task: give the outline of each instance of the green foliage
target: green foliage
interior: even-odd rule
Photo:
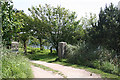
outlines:
[[[119,58],[120,58],[120,46],[119,43],[120,43],[119,33],[120,33],[119,31],[120,31],[120,10],[119,11],[117,7],[114,7],[114,5],[111,3],[110,6],[106,6],[104,10],[101,8],[101,10],[99,14],[99,18],[97,22],[95,20],[96,20],[95,17],[91,15],[90,19],[87,19],[87,18],[83,19],[83,23],[84,25],[83,26],[87,27],[85,30],[85,36],[84,36],[84,39],[87,43],[91,43],[91,45],[89,46],[89,45],[85,44],[86,45],[86,47],[84,47],[81,45],[81,47],[83,47],[83,48],[80,48],[80,49],[74,51],[74,54],[77,54],[74,56],[79,57],[78,59],[78,62],[77,62],[78,64],[80,63],[86,59],[86,57],[89,59],[85,64],[87,64],[87,66],[91,66],[91,67],[94,67],[99,69],[102,69],[103,71],[109,72],[109,73],[113,73],[118,75],[120,75],[119,67],[120,68],[120,61]],[[80,57],[81,55],[83,56],[83,59]],[[84,52],[80,53],[81,50]],[[89,28],[87,26],[92,26]],[[92,45],[95,45],[95,47],[92,46]],[[92,47],[92,49],[90,49],[90,47]],[[82,53],[85,55],[82,55]],[[90,56],[92,56],[91,58]],[[108,67],[109,65],[110,67]]]
[[[11,44],[12,39],[13,40],[17,40],[19,39],[24,46],[24,52],[27,53],[27,41],[29,38],[29,36],[34,36],[32,37],[33,39],[32,44],[40,44],[40,49],[30,48],[28,48],[28,52],[33,54],[28,54],[27,57],[31,59],[38,60],[45,60],[46,58],[46,61],[53,60],[55,56],[55,58],[57,58],[56,53],[54,54],[50,54],[49,50],[44,50],[42,46],[45,42],[47,46],[48,45],[52,45],[52,47],[56,48],[56,51],[58,48],[58,43],[62,41],[69,43],[67,44],[72,44],[72,45],[67,45],[66,57],[69,62],[79,64],[96,68],[101,69],[106,72],[113,73],[119,75],[120,75],[120,45],[120,10],[119,10],[111,4],[108,8],[107,5],[104,10],[102,8],[100,12],[98,21],[97,21],[96,15],[92,15],[90,12],[90,17],[81,18],[81,23],[80,20],[76,20],[77,17],[75,12],[71,12],[60,6],[56,7],[52,7],[49,5],[42,6],[29,8],[29,12],[30,11],[32,15],[30,16],[21,11],[14,11],[13,8],[12,2],[8,1],[8,2],[3,1],[2,3],[1,1],[2,15],[2,27],[4,27],[0,30],[2,33],[2,38],[4,42],[4,44],[9,45],[7,46],[8,48]],[[5,53],[3,56],[5,60],[3,60],[5,65],[2,66],[4,66],[8,64],[10,67],[7,66],[3,68],[4,69],[4,77],[10,76],[11,77],[20,77],[18,76],[29,77],[25,73],[23,69],[21,69],[21,66],[17,66],[20,69],[16,68],[16,64],[16,63],[20,61],[20,65],[26,66],[21,63],[22,62],[24,62],[24,58],[19,55],[17,55],[10,53]],[[80,40],[82,42],[75,46],[71,46],[76,43]],[[11,74],[15,74],[16,73],[19,75],[12,76]],[[17,72],[13,72],[13,71],[17,71],[21,73],[22,74],[18,74]],[[6,60],[10,59],[10,62],[6,61]]]
[[[119,57],[117,57],[113,54],[115,54],[115,51],[112,50],[112,51],[105,49],[107,48],[102,47],[98,46],[100,47],[97,47],[89,43],[82,42],[84,43],[79,43],[78,45],[74,46],[71,45],[67,45],[66,57],[68,61],[68,62],[76,64],[78,64],[91,67],[97,68],[103,70],[103,71],[115,74],[120,75],[119,68]]]
[[[19,54],[12,53],[9,51],[5,49],[5,50],[1,52],[3,52],[2,57],[2,78],[32,78],[33,77],[30,65],[29,60],[23,56]]]
[[[0,80],[2,77],[2,69],[1,71],[2,67],[1,64],[2,66],[2,56],[3,52],[2,54],[3,46],[1,41],[2,41],[0,38]],[[0,35],[0,37],[1,37],[1,36]]]
[[[91,68],[86,66],[75,64],[73,64],[69,62],[65,59],[61,61],[56,61],[56,58],[58,58],[56,54],[54,53],[50,53],[50,51],[48,50],[42,50],[44,51],[36,52],[37,53],[30,55],[32,54],[26,55],[29,59],[36,60],[44,61],[52,63],[52,62],[55,63],[60,64],[65,66],[69,66],[80,69],[84,69],[91,72],[98,74],[100,74],[102,78],[117,78],[119,80],[119,77],[116,75],[108,73],[106,73],[101,70],[95,69],[96,68]],[[96,64],[95,62],[95,60],[92,64],[94,63],[98,66],[98,63],[100,65],[99,61],[97,62],[96,60]],[[43,66],[40,67],[45,68]],[[71,44],[70,46],[72,46]]]
[[[40,4],[39,7],[33,7],[30,9],[29,7],[29,10],[32,14],[33,18],[39,22],[39,24],[37,23],[35,24],[39,26],[36,26],[36,30],[40,30],[41,31],[37,31],[37,32],[42,39],[43,37],[41,36],[44,36],[47,41],[52,44],[52,46],[56,48],[57,51],[58,48],[58,42],[65,41],[68,43],[73,43],[73,44],[77,42],[77,40],[79,40],[82,38],[80,37],[84,35],[84,33],[82,28],[83,27],[79,25],[80,21],[75,19],[77,18],[77,17],[75,12],[71,12],[68,10],[66,10],[66,9],[59,6],[57,7],[52,7],[49,5],[42,6]],[[42,30],[43,28],[44,32]],[[47,25],[44,24],[46,23]],[[38,28],[40,29],[37,29]]]
[[[11,44],[11,41],[14,35],[16,35],[16,33],[18,30],[17,24],[17,20],[15,16],[15,11],[13,9],[12,1],[0,1],[1,5],[1,8],[2,12],[1,10],[2,16],[1,14],[2,18],[2,39],[5,46],[6,44],[7,48],[10,48]]]
[[[119,66],[114,66],[116,65],[109,63],[111,62],[106,61],[104,63],[103,61],[101,68],[103,71],[115,74],[119,74],[118,70],[119,72],[118,67]]]
[[[45,13],[44,9],[39,6],[39,8],[32,7],[32,9],[29,8],[28,10],[30,11],[32,15],[31,15],[34,20],[33,24],[34,26],[32,28],[34,34],[32,34],[33,36],[39,40],[39,42],[41,50],[43,49],[41,48],[43,44],[43,38],[44,40],[47,36],[46,32],[48,32],[49,31],[48,26],[45,19],[45,14],[43,13]],[[39,11],[39,9],[40,9],[40,10]],[[42,11],[42,12],[41,13],[41,11]],[[40,13],[39,14],[39,12],[40,12]]]
[[[86,16],[81,18],[81,24],[83,28],[87,31],[87,29],[89,29],[95,25],[98,21],[96,14],[94,14],[90,13],[88,17],[87,13]]]
[[[36,52],[40,52],[40,49],[38,48],[27,47],[28,50],[26,51],[31,54],[35,54]]]
[[[117,7],[114,7],[114,6],[111,2],[110,6],[106,6],[104,10],[101,8],[99,15],[99,19],[97,23],[99,25],[93,25],[93,26],[89,31],[89,35],[90,39],[89,39],[92,43],[97,45],[101,45],[108,48],[109,49],[113,49],[118,52],[118,53],[115,53],[118,55],[120,54],[117,54],[120,52],[120,44],[119,46],[120,42],[120,35],[119,37],[120,33],[119,35],[120,31],[120,9],[119,11]]]
[[[19,32],[17,36],[18,36],[19,41],[23,44],[24,48],[24,52],[26,55],[27,51],[27,42],[29,38],[30,35],[32,35],[31,32],[32,34],[31,30],[33,29],[31,29],[33,25],[32,23],[33,21],[32,17],[28,16],[28,15],[21,11],[20,10],[17,14],[16,12],[16,17],[17,17],[21,25],[20,24],[21,27]]]
[[[75,50],[77,49],[77,47],[69,44],[66,46],[66,51],[65,56],[69,58],[69,57],[73,55]]]
[[[93,53],[93,50],[94,50],[94,46],[92,46],[91,44],[86,44],[85,42],[80,43],[76,46],[71,47],[70,50],[67,50],[67,51],[70,51],[65,54],[68,54],[69,57],[68,58],[69,61],[71,62],[71,61],[74,61],[71,63],[86,64],[86,63],[89,63],[89,61],[95,60],[94,59],[97,59],[97,57],[96,57],[96,53]],[[69,49],[68,47],[67,49]],[[68,46],[69,47],[69,46]],[[85,62],[86,62],[86,63]]]
[[[31,35],[29,39],[30,41],[29,45],[36,45],[40,44],[39,40],[36,38],[32,36]]]
[[[29,54],[25,55],[30,59],[33,60],[37,60],[48,61],[55,60],[57,57],[56,51],[53,51],[53,53],[50,53],[50,50],[45,49],[43,50],[39,50],[41,49],[37,48],[34,54]],[[35,48],[34,47],[34,49],[35,49]]]
[[[75,46],[71,46],[73,45],[68,44],[66,47],[65,57],[69,59],[70,62],[74,62],[75,58],[76,57],[71,57],[74,55],[74,51],[78,48]],[[74,59],[73,60],[73,58],[74,58]]]
[[[92,62],[91,65],[93,65],[94,68],[100,69],[101,65],[100,63],[102,63],[98,60],[96,60]]]

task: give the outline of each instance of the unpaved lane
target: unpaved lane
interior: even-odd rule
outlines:
[[[52,73],[52,71],[46,71],[38,67],[36,67],[32,65],[31,66],[33,72],[34,78],[63,78],[63,77],[57,74]]]
[[[91,76],[91,72],[89,72],[83,69],[78,69],[70,67],[57,64],[53,63],[49,63],[41,61],[31,61],[31,62],[43,65],[51,68],[55,70],[57,70],[61,72],[66,76],[68,77],[66,78],[101,78],[100,75],[99,75],[92,73],[92,74]]]

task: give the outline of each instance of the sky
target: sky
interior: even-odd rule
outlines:
[[[58,5],[65,8],[70,10],[71,11],[75,11],[78,17],[78,18],[85,17],[86,14],[89,15],[89,13],[92,13],[97,15],[97,17],[100,11],[101,6],[104,10],[104,8],[106,4],[108,5],[112,2],[116,7],[118,4],[118,3],[120,0],[12,0],[14,5],[14,8],[17,8],[19,10],[25,10],[23,11],[27,14],[31,13],[28,11],[28,8],[31,8],[33,6],[38,6],[40,3],[41,5],[50,4],[52,6],[56,7]]]

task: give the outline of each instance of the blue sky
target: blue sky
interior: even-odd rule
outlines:
[[[59,5],[66,8],[67,9],[69,9],[71,11],[75,11],[78,16],[78,18],[82,17],[83,15],[83,18],[86,14],[87,12],[88,16],[90,12],[92,13],[96,13],[94,14],[98,15],[101,7],[102,7],[104,8],[106,4],[108,5],[112,2],[116,7],[118,4],[118,3],[120,0],[12,0],[14,4],[14,8],[17,8],[19,10],[24,10],[25,13],[29,14],[28,8],[31,8],[31,6],[38,6],[39,4],[43,5],[46,4],[50,4],[51,6],[55,6],[55,8],[58,4]]]

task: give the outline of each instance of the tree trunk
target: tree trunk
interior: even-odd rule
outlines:
[[[27,48],[26,41],[24,41],[24,53],[26,56],[27,52]]]
[[[50,53],[52,53],[52,45],[50,48]]]
[[[58,54],[58,46],[56,46],[56,51]]]
[[[42,48],[42,40],[43,39],[39,38],[40,44],[40,50],[44,50]]]

